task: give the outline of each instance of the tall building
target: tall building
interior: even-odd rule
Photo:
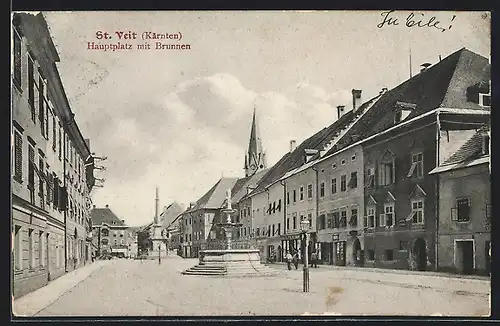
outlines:
[[[39,288],[68,271],[83,265],[90,261],[90,244],[88,240],[90,233],[90,193],[94,185],[93,164],[88,144],[82,135],[69,104],[56,64],[60,60],[45,20],[42,14],[15,13],[13,17],[12,26],[13,47],[12,78],[12,219],[13,253],[13,289],[14,297],[18,297]]]
[[[113,256],[122,257],[129,257],[134,243],[135,239],[130,233],[130,231],[124,220],[119,219],[107,204],[104,208],[98,208],[94,207],[91,212],[93,229],[93,237],[92,241],[97,248],[97,256],[106,255],[108,254]]]
[[[256,113],[256,109],[254,107],[251,129],[248,150],[247,154],[245,154],[245,165],[244,163],[245,175],[247,177],[252,175],[257,172],[267,168],[265,152],[262,145],[262,141],[260,135]]]

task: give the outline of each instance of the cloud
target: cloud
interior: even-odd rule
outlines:
[[[268,164],[274,164],[288,149],[289,139],[303,140],[334,121],[334,103],[345,100],[345,92],[330,93],[319,87],[304,83],[283,93],[270,91],[259,93],[247,88],[234,76],[224,73],[184,80],[166,93],[158,84],[154,91],[149,88],[147,98],[128,94],[126,103],[120,103],[121,114],[103,123],[101,115],[90,115],[90,124],[99,123],[99,139],[107,140],[99,145],[109,158],[108,170],[104,172],[106,180],[105,187],[96,190],[96,203],[100,206],[108,204],[130,224],[145,224],[152,218],[154,204],[154,190],[157,185],[161,194],[161,206],[176,201],[186,204],[199,198],[223,175],[229,177],[242,177],[244,157],[248,142],[252,112],[256,107],[264,146],[267,152]]]

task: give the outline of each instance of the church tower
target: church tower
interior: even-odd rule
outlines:
[[[259,171],[267,168],[265,153],[263,149],[259,131],[258,126],[256,115],[256,110],[254,106],[252,123],[248,149],[248,151],[245,155],[245,162],[244,166],[245,172],[245,177],[250,176],[254,174]]]

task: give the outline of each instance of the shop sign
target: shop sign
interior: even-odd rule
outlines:
[[[300,238],[300,234],[293,234],[289,235],[283,235],[283,240],[299,240]]]
[[[332,235],[333,241],[339,241],[339,234],[334,234]]]

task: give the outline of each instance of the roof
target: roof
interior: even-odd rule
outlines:
[[[416,105],[405,121],[429,112],[437,108],[451,108],[456,109],[484,111],[485,108],[476,103],[467,100],[467,87],[486,81],[490,78],[490,65],[487,58],[462,48],[425,70],[385,93],[366,114],[346,135],[337,145],[326,154],[329,155],[350,144],[353,135],[359,139],[365,139],[394,126],[394,110],[398,101]]]
[[[443,165],[454,164],[472,160],[484,155],[482,154],[483,146],[483,137],[490,130],[490,126],[485,126],[481,128],[466,142],[452,155],[443,163]]]
[[[286,154],[276,163],[260,181],[256,189],[252,191],[251,195],[257,194],[265,190],[265,188],[276,182],[288,172],[302,166],[306,163],[305,158],[305,151],[308,149],[318,150],[316,158],[320,156],[322,151],[329,148],[338,141],[339,137],[344,137],[345,132],[351,126],[353,122],[358,121],[358,118],[365,114],[366,110],[380,97],[377,96],[364,103],[355,111],[348,111],[332,124],[324,128],[309,138],[304,141],[291,152]]]
[[[174,202],[169,205],[169,207],[168,205],[160,215],[161,219],[161,223],[164,227],[168,227],[171,223],[173,223],[176,218],[183,212],[183,208],[179,203],[175,202]]]
[[[267,169],[261,170],[254,174],[250,176],[244,178],[238,179],[238,180],[232,190],[232,202],[238,202],[244,198],[247,194],[247,187],[252,188],[256,187],[256,186],[261,179],[270,169],[268,167]]]
[[[238,180],[238,178],[229,178],[223,177],[206,193],[203,195],[189,211],[190,212],[201,209],[217,209],[221,207],[226,197],[226,193],[227,189],[232,189]]]
[[[122,226],[126,226],[124,222],[123,222],[113,213],[109,207],[105,207],[107,208],[93,208],[91,211],[92,224],[95,225],[100,225],[104,223],[108,224],[109,225]]]

